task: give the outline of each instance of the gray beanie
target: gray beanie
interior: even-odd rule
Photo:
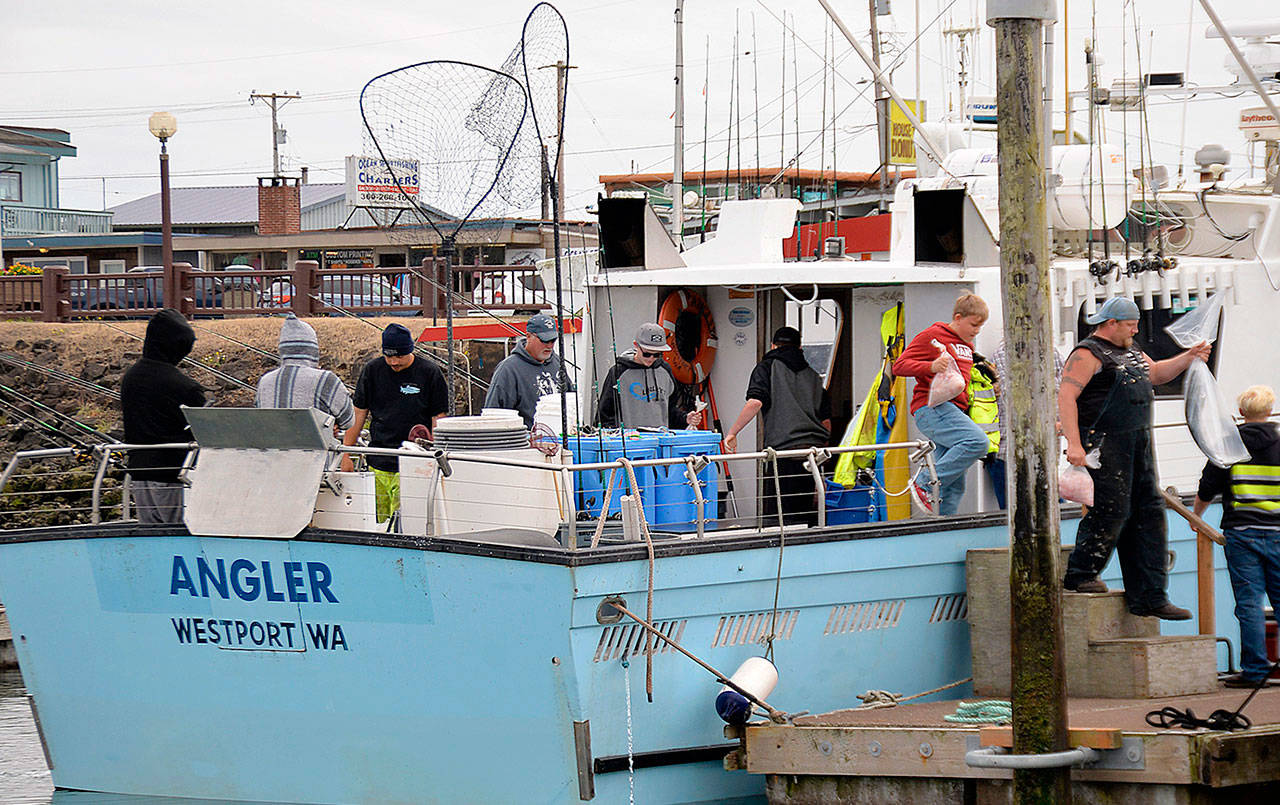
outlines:
[[[314,329],[308,324],[296,318],[291,312],[283,322],[279,337],[278,350],[282,361],[303,362],[309,365],[318,366],[319,360],[318,340]]]

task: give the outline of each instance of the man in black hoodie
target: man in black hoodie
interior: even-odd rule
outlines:
[[[133,444],[186,443],[192,438],[180,406],[200,407],[205,404],[204,390],[198,383],[177,369],[177,364],[190,353],[195,340],[194,330],[177,310],[166,308],[153,316],[148,324],[141,359],[126,371],[121,382],[121,401],[125,442]],[[175,449],[131,450],[128,459],[131,489],[138,521],[144,523],[182,523],[182,485],[178,480],[178,472],[184,463],[188,451]]]
[[[746,403],[724,440],[727,452],[736,452],[738,435],[759,413],[763,412],[763,446],[781,450],[826,446],[830,436],[830,400],[820,376],[809,365],[800,346],[802,337],[796,329],[784,325],[775,332],[770,350],[752,372],[746,394]],[[764,488],[763,511],[766,516],[777,513],[776,497],[781,497],[785,521],[816,525],[816,490],[811,473],[804,467],[804,458],[783,458],[777,460],[778,488],[774,489],[772,466],[764,466]]]
[[[1274,392],[1268,386],[1252,386],[1239,396],[1237,403],[1245,421],[1239,428],[1241,438],[1250,455],[1249,461],[1224,469],[1210,463],[1204,468],[1194,503],[1195,514],[1201,514],[1220,493],[1223,499],[1221,524],[1226,541],[1225,554],[1236,605],[1235,610],[1241,633],[1241,672],[1224,680],[1226,687],[1254,687],[1266,678],[1271,666],[1265,650],[1265,624],[1262,604],[1264,595],[1270,599],[1273,609],[1280,611],[1280,434],[1275,423],[1269,421],[1275,398]]]

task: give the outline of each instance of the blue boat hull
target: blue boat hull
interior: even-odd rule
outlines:
[[[645,697],[644,633],[628,622],[601,625],[596,613],[605,596],[621,595],[634,612],[644,612],[647,563],[634,546],[572,553],[358,535],[308,534],[291,541],[205,538],[109,527],[0,537],[0,599],[6,604],[26,685],[33,696],[58,788],[238,800],[330,802],[580,802],[580,785],[592,786],[597,802],[624,802],[633,784],[636,802],[759,801],[764,781],[709,759],[726,740],[712,705],[719,687],[709,675],[666,644],[653,654],[653,702]],[[875,525],[794,538],[784,551],[775,656],[781,680],[770,701],[780,709],[820,711],[856,705],[855,694],[877,687],[911,694],[970,676],[969,633],[963,607],[965,550],[1006,545],[1007,532],[997,517],[975,517],[945,531]],[[655,569],[654,618],[665,633],[726,673],[756,653],[771,619],[779,549],[766,539],[662,543]],[[1171,541],[1179,556],[1171,584],[1174,601],[1194,601],[1194,542],[1188,537]],[[1219,570],[1218,606],[1224,631],[1234,631],[1226,570]],[[628,745],[637,758],[634,779],[627,769]],[[1071,542],[1076,521],[1066,520],[1063,542]],[[1194,632],[1194,621],[1166,632]]]

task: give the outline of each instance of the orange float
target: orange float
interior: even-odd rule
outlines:
[[[681,289],[670,292],[661,306],[659,320],[665,331],[668,343],[672,348],[665,357],[677,381],[687,385],[701,384],[707,379],[712,368],[718,344],[714,322],[709,307],[701,295],[691,290]]]

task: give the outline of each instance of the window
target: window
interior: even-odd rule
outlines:
[[[0,201],[13,201],[18,202],[22,201],[22,174],[16,171],[0,171]]]
[[[1176,300],[1171,308],[1154,308],[1150,310],[1140,310],[1139,328],[1134,345],[1143,352],[1153,361],[1160,361],[1174,356],[1184,351],[1169,336],[1164,329],[1198,305],[1198,298],[1191,295],[1189,307],[1181,308]],[[1181,397],[1185,372],[1169,382],[1154,387],[1156,399]],[[1085,311],[1083,303],[1078,313],[1077,332],[1080,338],[1087,337],[1095,328],[1085,322]],[[1214,339],[1208,365],[1215,374],[1221,333],[1221,320],[1219,320],[1218,338]]]
[[[811,303],[802,304],[790,300],[786,301],[786,324],[801,331],[801,348],[810,366],[821,376],[824,387],[829,387],[843,321],[842,313],[837,302],[831,299],[818,299]]]
[[[63,266],[68,267],[72,275],[87,274],[88,257],[82,256],[67,256],[65,257],[57,257],[24,259],[23,262],[34,267]]]

